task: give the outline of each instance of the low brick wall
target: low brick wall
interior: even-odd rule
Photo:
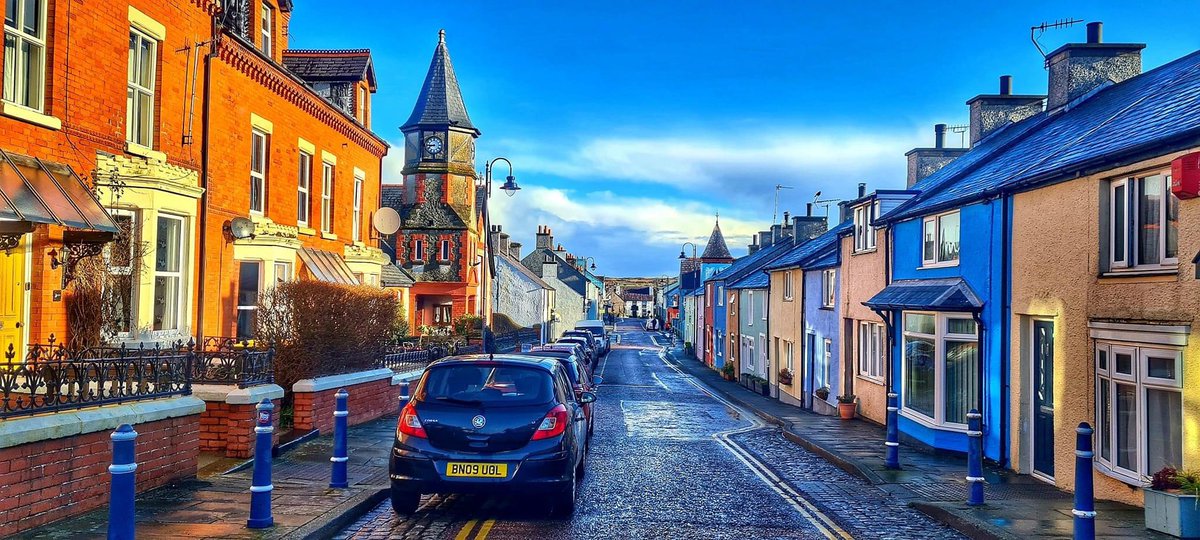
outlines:
[[[105,506],[108,502],[109,474],[107,470],[112,454],[111,431],[121,423],[132,423],[138,434],[135,446],[137,467],[135,480],[138,493],[196,475],[200,441],[200,412],[204,404],[193,397],[160,401],[175,401],[170,407],[153,410],[155,402],[99,407],[85,411],[54,413],[36,417],[0,420],[0,483],[0,531],[8,535]]]
[[[348,408],[350,413],[348,418],[350,426],[398,412],[401,386],[391,371],[387,369],[299,381],[293,387],[293,427],[299,430],[317,429],[322,433],[332,433],[334,422],[335,395],[339,389],[344,388],[349,392]]]
[[[263,398],[270,399],[274,405],[274,423],[277,428],[281,409],[282,388],[273,384],[240,389],[231,386],[209,385],[195,385],[192,393],[206,402],[206,408],[200,419],[200,450],[204,452],[217,452],[231,458],[248,458],[254,456],[255,437],[254,432],[257,416],[257,405]],[[277,429],[273,436],[273,445],[278,442],[279,434]]]

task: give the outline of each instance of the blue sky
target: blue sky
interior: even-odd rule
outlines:
[[[1104,22],[1105,42],[1145,42],[1144,69],[1150,69],[1200,48],[1196,3],[1190,2],[1058,2],[918,3],[684,2],[405,2],[365,0],[330,9],[298,0],[288,35],[293,48],[371,48],[379,81],[372,126],[385,140],[401,141],[398,127],[408,118],[442,27],[471,118],[484,131],[476,149],[480,161],[501,155],[512,159],[523,190],[510,199],[496,192],[494,220],[529,247],[538,224],[551,225],[557,241],[575,254],[597,258],[598,273],[609,275],[675,275],[681,243],[706,241],[718,210],[731,251],[740,257],[753,232],[770,225],[776,183],[795,187],[781,192],[780,209],[800,213],[818,189],[824,198],[851,198],[859,181],[873,188],[903,188],[906,150],[932,144],[933,123],[966,124],[968,98],[997,90],[998,75],[1013,74],[1015,93],[1045,93],[1046,77],[1041,57],[1030,40],[1030,25],[1066,17]],[[1039,40],[1046,51],[1084,39],[1084,25],[1048,32]],[[401,145],[385,162],[385,182],[399,182]]]

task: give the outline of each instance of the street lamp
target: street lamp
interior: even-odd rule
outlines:
[[[513,196],[520,188],[513,173],[513,166],[510,160],[504,157],[497,157],[485,163],[485,198],[483,204],[483,214],[485,237],[484,244],[485,253],[492,251],[491,240],[490,211],[488,203],[492,194],[493,169],[497,161],[502,161],[508,165],[508,174],[501,188],[509,197]],[[489,304],[487,312],[483,312],[483,299],[487,296],[480,294],[481,320],[481,334],[483,338],[484,352],[487,352],[487,341],[486,337],[491,313],[495,306]],[[480,270],[480,283],[481,294],[485,289],[485,283],[486,267]],[[480,265],[485,261],[480,255]]]
[[[504,157],[497,157],[485,163],[485,176],[487,196],[490,198],[492,190],[492,173],[494,165],[498,161],[504,161],[508,166],[509,171],[504,183],[501,188],[509,197],[513,196],[520,188],[513,173],[513,167],[510,161]]]

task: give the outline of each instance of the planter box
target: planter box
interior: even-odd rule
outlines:
[[[1182,538],[1200,538],[1200,498],[1193,495],[1185,495],[1148,489],[1144,489],[1144,512],[1146,528]]]

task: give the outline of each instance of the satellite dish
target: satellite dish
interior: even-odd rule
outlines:
[[[228,224],[228,226],[231,236],[236,239],[241,239],[250,238],[254,236],[255,225],[252,220],[244,217],[238,217],[232,219]]]
[[[400,215],[392,208],[388,207],[384,207],[377,210],[372,219],[372,224],[376,231],[382,235],[390,235],[396,233],[400,226]]]

